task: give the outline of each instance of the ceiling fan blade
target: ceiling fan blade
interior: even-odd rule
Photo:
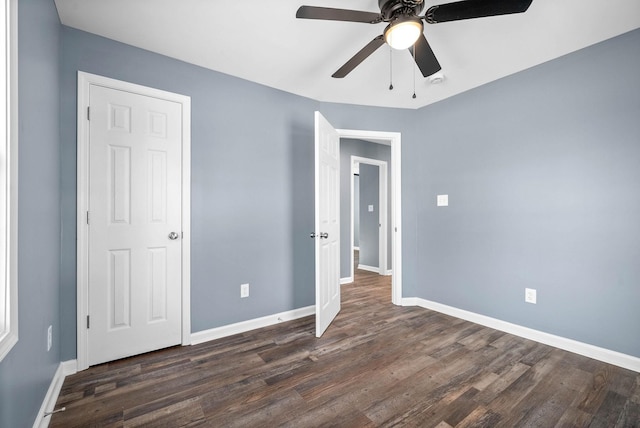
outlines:
[[[441,66],[436,58],[423,33],[415,43],[413,48],[409,49],[417,65],[424,77],[429,76],[441,70]]]
[[[493,16],[509,14],[522,13],[526,11],[532,2],[532,0],[467,0],[433,6],[428,9],[425,15],[425,21],[430,24],[476,18]]]
[[[344,21],[352,22],[371,23],[377,23],[382,21],[380,14],[376,13],[363,11],[342,9],[308,6],[301,6],[296,13],[296,18]]]
[[[337,78],[343,78],[348,74],[357,66],[381,46],[385,44],[384,37],[381,35],[375,38],[357,53],[332,75],[332,77]]]

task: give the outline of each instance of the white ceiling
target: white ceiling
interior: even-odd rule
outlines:
[[[207,68],[320,101],[401,108],[418,108],[434,102],[640,27],[640,0],[534,0],[527,13],[429,25],[425,23],[425,34],[442,67],[445,81],[435,86],[421,75],[408,51],[391,51],[385,44],[342,80],[330,76],[367,43],[382,32],[386,25],[295,19],[295,13],[301,4],[379,12],[378,0],[253,0],[233,1],[199,0],[54,0],[63,24]],[[393,67],[393,91],[388,90],[390,78],[390,57]],[[426,8],[449,1],[425,0]],[[417,98],[413,99],[414,73]]]

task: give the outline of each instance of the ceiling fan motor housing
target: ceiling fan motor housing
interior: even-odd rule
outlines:
[[[388,22],[394,19],[398,16],[415,16],[419,14],[424,7],[424,0],[378,0],[381,13],[384,21]]]

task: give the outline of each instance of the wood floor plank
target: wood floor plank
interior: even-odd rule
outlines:
[[[468,428],[491,427],[496,427],[500,421],[501,417],[500,415],[488,409],[483,406],[479,406],[474,409],[466,418],[461,421],[456,426],[456,428]]]
[[[322,338],[316,338],[313,316],[188,347],[175,347],[96,366],[66,378],[55,408],[65,406],[67,410],[51,416],[50,427],[274,427],[492,427],[572,427],[601,426],[627,428],[640,426],[640,378],[639,374],[429,310],[391,305],[390,278],[356,269],[355,283],[342,286],[342,310]]]
[[[204,421],[204,415],[199,404],[199,397],[189,400],[176,403],[140,414],[132,418],[126,411],[124,415],[124,426],[128,428],[141,427],[150,427],[159,428],[163,427],[170,428],[178,426],[183,426],[200,421]]]
[[[618,417],[614,426],[617,428],[629,427],[633,427],[637,428],[640,427],[640,404],[636,403],[632,400],[628,400],[625,404],[623,409]]]
[[[623,416],[623,412],[628,401],[626,397],[624,397],[617,393],[610,390],[606,393],[602,403],[594,415],[592,425],[595,426],[610,427],[615,426],[619,419]]]
[[[567,428],[588,427],[591,422],[594,416],[581,410],[573,407],[568,407],[565,411],[560,419],[555,426],[557,428]]]
[[[490,384],[476,397],[476,401],[483,404],[488,404],[498,398],[510,385],[521,377],[524,373],[531,368],[527,365],[518,362],[514,363],[508,371],[503,375],[498,377],[495,381]]]

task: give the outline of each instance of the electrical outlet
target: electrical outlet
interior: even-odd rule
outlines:
[[[439,207],[444,206],[448,206],[448,195],[437,195],[437,206]]]
[[[525,302],[535,304],[537,303],[537,293],[535,289],[525,288]]]
[[[248,283],[246,284],[241,284],[240,297],[243,298],[249,297],[249,285]]]
[[[47,330],[47,351],[51,351],[50,350],[52,346],[52,326],[50,325]]]

